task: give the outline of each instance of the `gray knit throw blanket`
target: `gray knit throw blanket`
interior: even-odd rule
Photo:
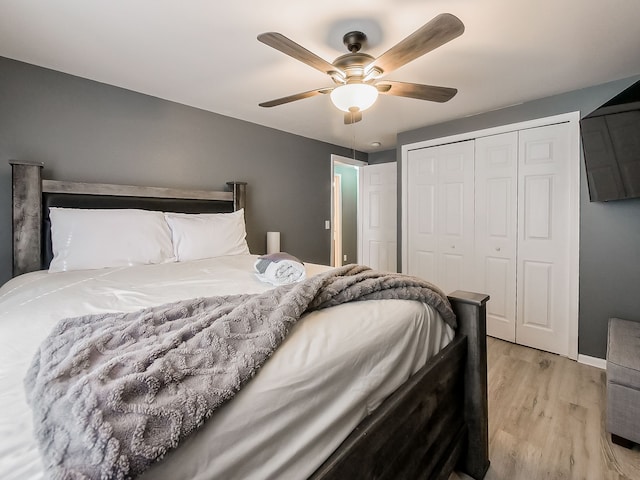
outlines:
[[[230,399],[256,372],[282,342],[291,328],[304,313],[352,301],[372,299],[410,299],[432,304],[450,325],[455,327],[455,318],[448,301],[441,291],[427,282],[411,277],[376,272],[361,266],[348,265],[313,277],[301,283],[280,287],[262,294],[199,298],[127,313],[91,315],[62,320],[39,348],[25,380],[27,396],[34,412],[34,424],[48,476],[53,479],[123,479],[135,477],[205,422],[217,408]]]

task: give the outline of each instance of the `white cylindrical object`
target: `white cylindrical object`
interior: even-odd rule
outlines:
[[[275,253],[280,252],[280,232],[267,232],[267,254]]]

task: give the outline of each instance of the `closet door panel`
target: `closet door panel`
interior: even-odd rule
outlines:
[[[474,270],[474,141],[462,142],[439,146],[437,154],[437,218],[438,244],[436,257],[439,281],[443,290],[448,293],[458,289],[468,290],[473,289],[475,283]]]
[[[473,253],[474,241],[473,234],[474,188],[473,141],[457,143],[408,151],[407,174],[408,181],[407,204],[408,273],[438,284],[447,294],[458,289],[470,289],[474,286],[473,267]]]
[[[568,124],[558,124],[521,131],[519,135],[519,193],[520,201],[518,207],[518,270],[517,277],[518,301],[517,342],[525,345],[568,356],[568,321],[570,314],[570,284],[568,260],[570,254],[570,200],[569,196],[570,152],[570,133]]]
[[[492,299],[487,305],[487,331],[488,335],[514,342],[516,338],[516,270],[517,218],[517,174],[518,132],[508,133],[475,139],[475,200],[476,212],[475,219],[476,283],[475,290],[488,293]]]
[[[408,224],[406,228],[408,243],[408,274],[418,276],[432,282],[437,283],[436,258],[437,243],[436,220],[437,151],[430,149],[420,149],[408,152],[408,173],[407,214]]]
[[[465,259],[464,255],[444,252],[438,256],[440,271],[439,279],[438,283],[440,287],[444,292],[449,293],[462,288],[464,288],[459,286],[465,284],[465,276],[466,272],[465,265]]]
[[[554,267],[552,263],[536,261],[524,261],[522,274],[523,290],[527,293],[522,302],[522,306],[523,318],[522,323],[529,328],[535,328],[547,332],[552,331],[553,326],[551,322],[553,317],[552,310],[551,299],[553,295],[551,290]]]

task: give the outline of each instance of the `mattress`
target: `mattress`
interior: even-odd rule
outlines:
[[[232,479],[307,478],[334,451],[358,423],[432,356],[452,340],[454,333],[431,307],[418,302],[399,300],[377,300],[345,304],[305,315],[282,345],[257,374],[234,398],[215,413],[204,426],[139,478],[146,479]],[[194,297],[243,293],[260,293],[274,287],[259,280],[252,271],[256,255],[237,255],[189,262],[56,273],[34,272],[17,277],[0,288],[0,479],[29,480],[46,478],[32,431],[31,411],[25,400],[23,379],[38,346],[59,319],[93,313],[123,312]],[[330,268],[307,264],[307,278]]]

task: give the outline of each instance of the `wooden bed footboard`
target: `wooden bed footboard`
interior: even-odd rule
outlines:
[[[314,480],[373,479],[447,479],[455,467],[477,480],[483,479],[489,466],[488,449],[486,310],[487,295],[457,291],[448,296],[458,320],[458,327],[455,339],[388,398],[352,432],[336,451],[326,460],[310,478]]]

